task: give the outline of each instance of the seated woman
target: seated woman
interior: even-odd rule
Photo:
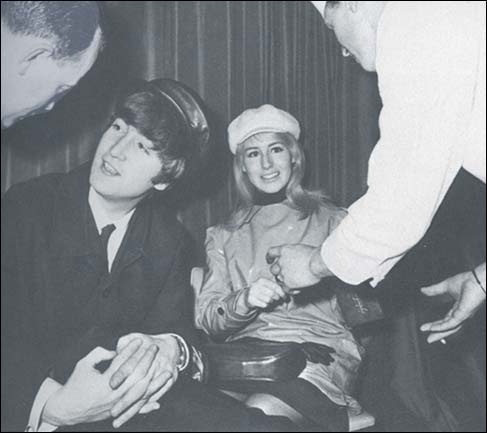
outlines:
[[[240,201],[236,210],[226,224],[208,229],[206,243],[208,270],[201,291],[196,300],[196,324],[215,340],[230,342],[248,337],[283,342],[312,343],[334,349],[332,363],[308,363],[298,378],[285,382],[248,382],[237,390],[247,394],[247,404],[296,420],[299,416],[322,431],[348,431],[347,406],[360,411],[358,404],[351,396],[361,358],[362,350],[344,323],[335,298],[322,284],[290,296],[273,278],[265,259],[268,247],[288,243],[301,243],[319,246],[347,213],[329,203],[319,194],[307,191],[301,186],[305,164],[304,155],[299,143],[300,128],[296,119],[289,114],[270,105],[265,105],[259,108],[246,110],[231,123],[228,130],[230,149],[234,155],[234,176]]]

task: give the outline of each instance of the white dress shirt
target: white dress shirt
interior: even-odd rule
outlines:
[[[379,25],[377,39],[377,69],[379,86],[383,107],[380,117],[380,141],[376,144],[369,161],[368,192],[349,208],[349,214],[322,246],[322,258],[330,271],[347,283],[358,284],[369,279],[373,285],[381,281],[394,265],[423,237],[444,197],[461,167],[486,183],[486,2],[388,2]]]
[[[101,203],[100,198],[94,190],[90,189],[88,201],[93,215],[98,232],[101,236],[102,229],[106,226],[112,224],[116,227],[108,239],[107,251],[108,267],[109,272],[111,271],[112,265],[127,230],[128,225],[135,211],[135,208],[116,221],[111,220],[106,214]]]

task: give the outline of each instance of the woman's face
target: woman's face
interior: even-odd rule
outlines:
[[[250,181],[260,192],[272,194],[280,191],[288,185],[292,172],[292,158],[289,149],[275,133],[259,133],[245,141],[242,145],[243,147],[243,170],[247,175]]]

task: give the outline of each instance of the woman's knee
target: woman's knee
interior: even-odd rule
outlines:
[[[244,403],[249,407],[260,409],[267,415],[276,416],[284,416],[290,419],[295,423],[299,423],[303,421],[303,416],[293,408],[278,398],[270,394],[260,393],[250,395]]]

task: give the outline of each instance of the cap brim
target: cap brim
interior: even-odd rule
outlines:
[[[155,79],[146,84],[159,91],[161,95],[172,103],[184,120],[189,135],[192,139],[193,143],[198,149],[200,157],[204,157],[209,151],[209,147],[210,129],[208,121],[203,109],[204,104],[197,94],[188,87],[175,80],[169,79]]]

